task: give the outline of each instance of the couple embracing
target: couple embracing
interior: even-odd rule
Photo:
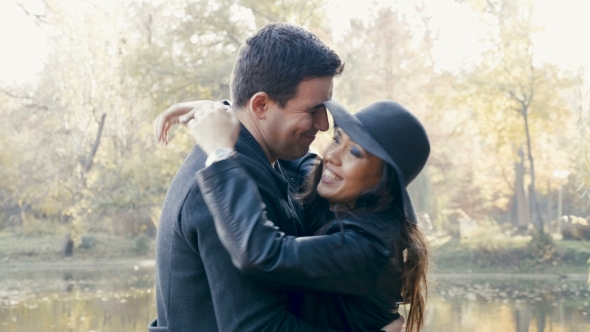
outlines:
[[[428,257],[426,241],[417,224],[417,218],[406,187],[424,167],[430,151],[427,135],[419,121],[401,105],[393,101],[379,101],[353,115],[332,98],[333,78],[340,75],[344,66],[339,57],[312,33],[293,25],[279,23],[266,26],[248,39],[241,49],[232,74],[232,105],[202,101],[174,105],[158,117],[155,128],[156,140],[167,142],[167,131],[174,123],[187,122],[197,143],[181,167],[170,185],[163,207],[157,235],[156,274],[157,319],[150,324],[149,331],[399,331],[405,319],[398,314],[399,303],[410,303],[406,331],[418,331],[423,327]],[[320,158],[308,150],[318,132],[329,130],[327,111],[334,117],[334,139]]]

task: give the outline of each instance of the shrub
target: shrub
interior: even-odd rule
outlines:
[[[531,240],[527,245],[526,249],[529,257],[536,263],[546,263],[551,261],[555,257],[557,249],[552,237],[548,233],[534,232]]]
[[[89,250],[95,247],[97,242],[96,238],[93,236],[83,236],[81,239],[80,248]]]
[[[477,226],[470,231],[470,237],[462,239],[462,243],[463,243],[470,248],[482,253],[493,253],[506,248],[509,244],[510,238],[503,233],[499,225],[493,219],[487,219],[479,222]]]
[[[563,239],[582,240],[590,240],[590,224],[587,219],[579,217],[573,216],[568,217],[562,225],[562,233]]]
[[[150,237],[145,234],[141,234],[134,239],[134,243],[135,251],[139,254],[143,255],[146,254],[151,247],[151,241]]]

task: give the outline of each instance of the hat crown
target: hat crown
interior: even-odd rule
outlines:
[[[425,129],[417,118],[410,112],[397,102],[389,100],[377,102],[356,113],[355,116],[363,125],[372,138],[382,147],[401,172],[407,185],[414,180],[423,168],[428,158],[430,151],[430,144]]]

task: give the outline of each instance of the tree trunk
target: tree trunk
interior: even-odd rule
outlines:
[[[514,226],[518,227],[519,230],[526,230],[531,222],[529,206],[526,195],[524,180],[525,171],[524,162],[524,154],[521,147],[518,152],[519,157],[520,157],[517,163],[515,163],[515,186],[514,188],[516,199],[517,220],[514,222]]]
[[[73,240],[72,240],[70,235],[69,234],[65,236],[64,241],[62,247],[62,252],[63,256],[67,257],[71,257],[73,253],[73,244],[74,246]]]
[[[532,154],[531,141],[528,120],[528,106],[523,105],[522,113],[524,120],[526,136],[527,148],[527,152],[529,164],[529,169],[531,178],[531,182],[529,186],[529,209],[532,221],[539,231],[539,232],[544,233],[544,227],[542,218],[539,213],[537,203],[536,196],[535,179],[535,175],[534,160]]]
[[[516,324],[516,331],[519,332],[528,332],[529,330],[530,323],[532,316],[531,308],[530,308],[529,304],[525,304],[524,307],[518,308],[514,310],[514,320]]]
[[[97,135],[88,155],[85,159],[81,160],[82,168],[79,175],[80,179],[78,186],[78,192],[74,196],[74,205],[84,199],[84,188],[87,186],[86,181],[86,175],[91,169],[93,165],[93,160],[98,149],[106,118],[106,112],[101,117],[98,126]],[[73,224],[74,220],[71,220],[69,226],[69,231],[66,237],[62,250],[62,254],[66,257],[73,256],[74,247]]]
[[[91,168],[93,164],[93,159],[97,151],[102,133],[103,130],[106,117],[106,113],[101,116],[101,120],[100,120],[96,138],[94,143],[88,156],[85,161],[84,168],[84,172],[87,173]]]

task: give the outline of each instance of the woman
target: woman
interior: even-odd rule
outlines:
[[[418,227],[415,212],[405,187],[418,175],[426,162],[430,149],[427,136],[420,122],[402,106],[392,101],[382,101],[371,105],[353,116],[334,100],[324,104],[333,115],[336,127],[334,140],[324,153],[324,158],[310,178],[302,200],[305,206],[306,223],[316,225],[318,235],[297,238],[283,234],[265,217],[264,209],[255,184],[236,160],[231,158],[218,161],[198,173],[199,186],[214,218],[219,237],[231,256],[235,266],[248,275],[269,282],[281,280],[281,287],[303,289],[309,292],[298,304],[300,317],[317,326],[349,331],[375,331],[398,317],[397,304],[403,302],[412,304],[407,321],[407,331],[419,330],[423,327],[428,257],[425,238]],[[210,128],[240,126],[230,113],[211,110],[199,115],[188,124],[198,144],[211,146],[224,141],[217,148],[233,149],[234,138],[222,137]]]

